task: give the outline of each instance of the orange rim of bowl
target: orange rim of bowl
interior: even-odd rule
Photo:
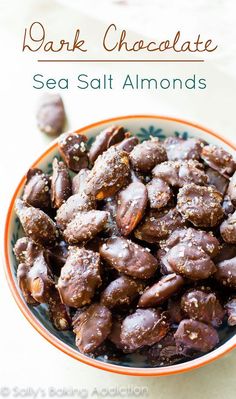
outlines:
[[[207,364],[219,358],[236,347],[236,343],[235,336],[215,350],[198,358],[185,363],[181,363],[176,365],[157,368],[142,368],[128,367],[107,363],[94,359],[88,357],[78,352],[61,341],[48,331],[31,312],[27,305],[20,294],[12,273],[8,250],[8,243],[10,224],[15,201],[23,187],[27,176],[24,176],[19,183],[13,195],[7,213],[4,234],[4,239],[5,273],[9,286],[14,298],[22,313],[33,327],[50,343],[63,352],[71,357],[84,363],[95,367],[102,370],[132,376],[164,376],[192,370]],[[129,115],[125,116],[116,117],[100,121],[83,127],[74,132],[82,134],[84,131],[104,125],[108,123],[115,123],[121,120],[142,119],[151,119],[164,120],[184,124],[187,126],[196,128],[218,139],[236,151],[236,145],[218,134],[200,125],[186,121],[181,119],[164,116],[152,115]],[[35,161],[31,167],[35,167],[49,154],[57,147],[57,138],[42,155]]]

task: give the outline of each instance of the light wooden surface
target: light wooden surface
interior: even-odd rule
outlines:
[[[135,65],[99,65],[95,67],[90,65],[38,65],[33,55],[22,55],[20,50],[24,26],[35,20],[41,20],[50,27],[50,32],[70,33],[70,27],[81,26],[87,33],[90,41],[104,30],[104,15],[96,20],[87,10],[86,14],[68,7],[60,6],[52,1],[15,0],[10,2],[0,0],[0,32],[2,44],[0,95],[1,107],[1,166],[0,170],[1,208],[1,227],[3,227],[3,218],[12,192],[20,178],[28,167],[43,150],[49,141],[35,126],[35,107],[41,92],[32,88],[32,75],[38,72],[50,77],[61,77],[68,76],[73,80],[78,73],[85,73],[94,76],[112,72],[117,83],[114,91],[80,91],[74,87],[61,93],[67,110],[69,127],[74,129],[97,120],[118,115],[140,113],[155,113],[181,117],[204,125],[236,141],[235,134],[235,103],[236,83],[235,74],[231,67],[226,69],[220,54],[203,65],[188,66],[166,65],[153,66]],[[0,272],[1,287],[0,292],[1,316],[0,345],[0,395],[2,386],[10,387],[12,397],[16,386],[24,388],[31,387],[35,389],[40,388],[50,397],[48,391],[49,387],[87,389],[91,393],[96,388],[139,386],[147,387],[149,391],[148,398],[162,399],[190,397],[194,399],[201,398],[230,399],[235,396],[236,382],[235,378],[236,364],[236,352],[231,353],[214,363],[186,374],[159,378],[133,378],[105,373],[76,362],[54,348],[36,333],[21,314],[12,297],[8,288],[1,267]],[[208,89],[202,92],[144,91],[123,93],[118,84],[126,73],[137,73],[150,76],[184,77],[195,74],[205,77],[208,82]],[[231,24],[231,14],[234,10],[228,8],[233,2],[202,2],[202,13],[198,13],[199,24],[213,35],[220,36],[227,53],[227,44],[224,40],[228,34],[227,20]],[[176,14],[167,21],[155,16],[160,32],[168,32],[168,25],[178,29],[178,20],[184,26],[184,21],[175,8]],[[229,45],[231,51],[228,55],[229,64],[235,64],[235,53]],[[191,3],[179,1],[179,5],[186,3],[188,18],[191,14]],[[230,33],[235,37],[236,30],[234,26]],[[166,10],[164,0],[161,9]],[[207,14],[211,23],[207,26]],[[118,14],[121,22],[122,9]],[[214,25],[211,19],[212,14],[215,19]],[[193,19],[197,16],[192,12]],[[198,25],[195,19],[194,26]],[[145,33],[151,35],[150,31]]]

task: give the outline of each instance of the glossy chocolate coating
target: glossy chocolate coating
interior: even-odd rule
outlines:
[[[144,214],[147,204],[147,190],[144,184],[140,182],[133,182],[124,189],[119,192],[118,197],[118,203],[116,215],[116,222],[119,229],[122,235],[125,236],[129,235],[134,228],[135,228],[142,218]]]
[[[44,174],[41,169],[35,168],[29,170],[27,174],[27,180],[25,185],[23,194],[22,199],[28,204],[34,207],[42,209],[46,209],[50,208],[50,183],[48,175]]]
[[[23,193],[23,200],[16,200],[16,211],[26,235],[15,242],[14,252],[19,265],[17,270],[18,284],[26,302],[33,307],[43,303],[48,309],[48,315],[54,329],[65,331],[73,327],[77,349],[91,357],[112,361],[145,361],[147,367],[158,367],[167,366],[194,358],[215,348],[221,338],[222,342],[236,323],[236,235],[235,226],[236,186],[235,163],[230,154],[197,138],[168,137],[163,141],[151,137],[142,143],[122,126],[110,126],[99,134],[88,151],[91,141],[82,135],[74,133],[63,134],[57,142],[63,161],[54,158],[51,177],[39,169],[30,169]],[[77,173],[73,178],[72,170]]]
[[[114,237],[107,240],[100,248],[100,254],[103,259],[108,263],[110,267],[117,269],[121,273],[123,273],[135,278],[147,279],[153,276],[157,269],[158,265],[156,258],[152,255],[150,253],[148,250],[133,242],[124,238],[118,237]]]
[[[200,139],[190,138],[186,140],[183,139],[178,137],[169,137],[165,139],[164,144],[165,147],[167,152],[168,160],[173,161],[180,160],[178,159],[187,160],[199,160],[201,154],[203,143]]]
[[[87,139],[86,136],[75,133],[65,133],[61,135],[58,141],[58,148],[61,156],[69,169],[73,170],[74,172],[78,172],[82,169],[88,167],[88,158],[86,144]]]
[[[181,307],[187,316],[192,319],[201,321],[211,325],[215,327],[219,327],[222,323],[225,314],[224,310],[215,293],[213,292],[208,292],[201,289],[192,289],[184,294],[181,300]]]
[[[228,193],[229,197],[231,200],[234,206],[236,206],[236,172],[234,172],[234,173],[230,180],[227,193]]]
[[[182,217],[176,208],[165,208],[161,210],[152,210],[149,212],[135,231],[135,237],[141,240],[145,241],[149,243],[156,243],[167,238],[174,231],[179,228],[184,227],[185,223]]]
[[[167,333],[169,329],[169,325],[165,316],[161,313],[159,309],[153,309],[139,309],[134,313],[128,316],[123,320],[121,328],[121,340],[126,350],[131,351],[131,352],[146,345],[150,346],[161,340]]]
[[[94,210],[84,212],[78,212],[77,214],[67,226],[63,233],[65,240],[70,244],[76,244],[81,242],[85,242],[89,240],[94,238],[98,233],[105,229],[106,224],[108,219],[108,213],[104,211]]]
[[[181,321],[176,332],[174,336],[176,342],[178,346],[192,350],[201,352],[205,353],[210,351],[217,345],[219,341],[219,337],[217,331],[212,327],[202,322],[190,319],[186,319]]]
[[[225,195],[226,192],[229,184],[229,179],[225,177],[215,170],[209,167],[208,167],[206,171],[209,181],[209,185],[213,186],[223,195]]]
[[[119,126],[112,126],[104,130],[96,136],[95,140],[92,144],[89,153],[89,158],[92,163],[96,162],[95,161],[98,157],[100,155],[110,147],[113,145],[118,143],[122,141],[125,137],[125,130],[123,127]]]
[[[223,239],[226,243],[236,244],[236,211],[231,215],[229,215],[227,219],[221,224],[220,228],[220,232]]]
[[[192,223],[198,227],[212,227],[216,226],[220,222],[223,217],[224,213],[221,205],[222,199],[222,195],[214,188],[210,186],[206,187],[197,185],[192,183],[185,186],[179,190],[177,204],[177,208],[184,218]]]
[[[131,153],[134,148],[138,143],[139,145],[139,141],[138,137],[134,136],[129,136],[131,137],[127,137],[118,144],[116,146],[117,149],[124,151],[128,153]]]
[[[98,200],[102,200],[108,197],[112,196],[124,186],[128,182],[129,178],[130,169],[129,164],[128,154],[125,152],[117,150],[115,147],[112,147],[98,157],[88,177],[87,182],[87,186],[85,190],[85,194],[94,196]]]
[[[172,192],[169,186],[164,180],[156,178],[153,178],[147,185],[148,198],[150,203],[150,207],[154,209],[160,209],[166,206],[170,201],[172,197]]]
[[[77,247],[70,247],[68,256],[65,264],[61,270],[61,274],[59,278],[57,286],[62,302],[66,305],[75,308],[81,307],[90,303],[95,293],[96,288],[100,286],[102,281],[100,274],[100,258],[99,254],[92,251]]]
[[[178,161],[170,161],[164,162],[156,166],[152,171],[153,176],[163,180],[171,186],[176,187],[183,187],[187,184],[194,183],[200,185],[206,185],[208,182],[208,178],[203,169],[201,164],[197,161],[191,160]]]
[[[166,256],[168,262],[170,266],[175,272],[193,280],[197,280],[206,279],[210,276],[216,271],[216,267],[210,257],[200,248],[194,245],[190,247],[185,243],[179,244],[170,249]]]
[[[112,322],[112,317],[111,313],[105,306],[97,304],[92,304],[85,310],[78,314],[78,316],[74,318],[73,323],[73,330],[76,336],[76,344],[79,349],[82,353],[91,353],[102,344],[109,334],[111,330]]]
[[[50,136],[55,136],[60,134],[63,130],[65,123],[66,118],[64,106],[61,96],[58,94],[45,93],[42,97],[39,103],[36,118],[37,116],[37,122],[39,129],[45,133]]]
[[[139,300],[138,305],[139,307],[144,308],[154,307],[159,305],[166,301],[170,297],[180,290],[184,284],[184,279],[179,275],[173,274],[169,274],[163,277],[156,283],[144,291]]]
[[[195,246],[199,247],[203,250],[212,258],[213,258],[219,253],[220,249],[220,244],[218,240],[211,232],[207,232],[202,230],[198,230],[194,228],[181,228],[183,229],[178,229],[173,232],[165,242],[161,243],[161,247],[165,249],[166,252],[172,248],[180,243],[185,243],[189,246],[195,245]]]
[[[165,148],[160,144],[158,140],[154,139],[152,140],[148,140],[136,145],[130,154],[130,159],[132,167],[137,171],[144,173],[151,171],[156,165],[161,163],[167,160],[167,156]]]
[[[112,308],[118,306],[126,305],[130,305],[135,297],[142,292],[144,285],[140,282],[134,280],[127,276],[122,275],[110,283],[101,294],[100,301],[101,303],[109,308]]]
[[[72,194],[83,194],[84,190],[85,189],[88,176],[89,176],[90,170],[86,168],[84,168],[80,170],[79,173],[74,176],[72,180]]]
[[[83,194],[79,193],[80,194],[75,194],[68,198],[68,200],[59,208],[57,212],[56,219],[57,224],[61,229],[65,229],[66,225],[71,222],[78,212],[87,211],[89,211],[96,208],[96,203],[94,199]]]
[[[55,241],[57,237],[57,230],[56,225],[52,219],[45,213],[41,210],[37,208],[30,206],[23,201],[19,199],[16,202],[15,207],[16,213],[19,218],[23,228],[27,236],[32,239],[36,243],[42,245],[48,246],[52,245]]]
[[[213,169],[217,171],[224,176],[227,177],[231,176],[234,173],[236,169],[236,164],[231,154],[226,151],[222,148],[215,145],[206,145],[202,150],[201,156],[204,161],[208,165]]]
[[[67,168],[63,162],[59,162],[56,157],[55,159],[54,157],[53,164],[53,170],[51,184],[51,198],[52,204],[54,208],[60,208],[61,205],[70,197],[72,193],[71,186],[71,181],[68,169]]]
[[[227,314],[228,317],[227,322],[229,326],[235,326],[236,324],[236,298],[234,297],[233,296],[225,305],[225,307]]]
[[[214,278],[215,278],[224,285],[236,289],[236,256],[233,257],[216,263],[216,268],[217,266],[216,273],[214,274]]]

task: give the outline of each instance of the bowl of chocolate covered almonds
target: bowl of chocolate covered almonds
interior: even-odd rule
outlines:
[[[196,368],[216,359],[236,346],[236,177],[235,146],[224,137],[200,126],[181,120],[161,116],[135,115],[114,118],[96,123],[73,132],[64,133],[34,162],[20,182],[12,198],[6,218],[4,250],[6,276],[14,297],[20,309],[35,329],[52,344],[75,359],[104,370],[129,375],[154,376],[171,374]]]

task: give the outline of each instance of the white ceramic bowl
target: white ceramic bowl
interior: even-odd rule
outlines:
[[[195,359],[182,363],[166,367],[147,368],[144,363],[135,363],[128,356],[124,357],[124,361],[114,362],[102,359],[93,359],[82,354],[75,348],[73,332],[59,332],[54,328],[49,320],[46,305],[40,305],[36,307],[31,307],[25,303],[17,284],[16,277],[17,264],[13,251],[14,244],[23,234],[19,221],[16,216],[14,210],[14,205],[16,198],[20,198],[26,178],[25,175],[21,180],[12,198],[8,211],[6,220],[4,244],[5,262],[5,268],[7,279],[14,297],[22,312],[37,331],[56,347],[72,357],[92,366],[105,370],[130,375],[149,376],[167,375],[189,370],[203,365],[211,361],[216,359],[236,346],[236,328],[226,328],[222,333],[222,337],[221,344],[213,351]],[[179,136],[184,138],[191,137],[197,137],[205,140],[210,143],[216,144],[221,146],[234,155],[236,146],[228,141],[225,137],[219,135],[203,127],[185,121],[167,117],[144,115],[134,115],[121,117],[110,119],[96,123],[78,130],[77,132],[87,136],[89,144],[99,132],[111,124],[118,124],[123,126],[141,139],[147,139],[151,136],[158,137],[162,139],[168,136]],[[58,155],[57,141],[54,141],[49,147],[35,162],[32,166],[41,168],[46,172],[50,172],[52,167],[52,161],[55,155]]]

